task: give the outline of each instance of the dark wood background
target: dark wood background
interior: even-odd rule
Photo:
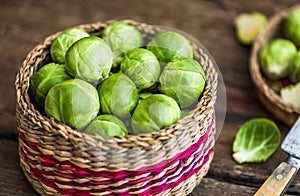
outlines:
[[[227,97],[227,111],[224,125],[216,146],[216,154],[208,174],[197,189],[191,195],[252,195],[277,165],[288,156],[279,148],[266,163],[238,165],[232,158],[232,143],[239,127],[248,119],[259,117],[265,117],[275,121],[281,130],[283,138],[289,128],[276,119],[266,111],[257,98],[250,80],[248,69],[248,60],[251,48],[238,43],[234,35],[233,20],[238,14],[243,12],[260,11],[269,16],[298,2],[297,0],[279,0],[269,1],[254,0],[250,1],[242,0],[237,1],[181,0],[145,0],[141,1],[129,0],[111,0],[107,1],[101,0],[64,0],[60,1],[42,0],[0,0],[0,195],[17,195],[32,196],[36,194],[24,176],[19,166],[17,133],[15,125],[15,94],[14,85],[15,75],[21,63],[29,51],[45,37],[63,29],[80,24],[113,19],[132,19],[150,24],[170,26],[190,34],[201,42],[211,53],[218,65],[225,82]],[[285,195],[300,195],[300,176],[299,173]]]

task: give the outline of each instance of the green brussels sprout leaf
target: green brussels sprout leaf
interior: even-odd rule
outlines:
[[[88,125],[97,115],[100,107],[99,98],[97,91],[91,84],[82,80],[78,79],[71,79],[55,85],[50,89],[46,97],[45,102],[45,111],[48,116],[53,117],[58,121],[77,129],[81,129]]]
[[[248,163],[261,162],[265,161],[275,152],[279,145],[281,135],[279,130],[275,123],[267,119],[263,118],[256,118],[248,121],[241,126],[236,135],[235,139],[233,143],[233,156],[232,154],[234,160],[241,164],[244,163]]]
[[[66,54],[66,71],[71,75],[77,78],[93,83],[97,83],[100,79],[104,79],[108,76],[112,66],[112,62],[113,58],[112,52],[110,48],[101,38],[94,36],[83,38],[75,42],[69,49]]]
[[[37,105],[43,108],[44,104],[45,98],[48,92],[54,85],[73,78],[70,78],[72,77],[68,75],[65,70],[65,66],[63,65],[53,63],[49,63],[40,68],[31,80],[30,91],[32,98],[36,101]]]
[[[90,36],[89,35],[89,34],[83,30],[74,28],[69,28],[71,29],[68,29],[63,32],[56,37],[51,44],[50,51],[51,56],[54,62],[61,64],[64,64],[65,62],[65,55],[70,46],[78,40],[82,38]]]
[[[113,136],[125,136],[128,134],[128,130],[127,130],[125,125],[121,120],[114,116],[109,114],[104,114],[99,116],[90,123],[85,130],[86,133],[89,134],[94,134],[99,135],[104,137]]]
[[[130,49],[137,48],[141,47],[143,43],[143,38],[141,32],[135,27],[131,25],[121,21],[117,21],[110,24],[106,27],[104,29],[102,33],[102,36],[106,43],[111,47],[113,54],[114,58],[113,65],[114,69],[122,60],[123,53]]]
[[[298,82],[298,83],[294,85],[290,85],[281,89],[280,92],[280,94],[283,100],[284,101],[293,105],[300,108],[300,82]]]
[[[102,113],[112,114],[122,118],[127,118],[135,108],[139,100],[138,93],[137,89],[135,85],[129,77],[122,73],[116,73],[111,75],[106,79],[99,85],[98,90],[100,98],[101,108]]]
[[[248,45],[252,44],[255,39],[259,33],[260,29],[266,25],[268,20],[266,16],[263,14],[259,12],[253,12],[251,13],[244,13],[240,14],[236,17],[234,22],[236,30],[236,35],[239,41],[243,44]]]
[[[277,38],[266,44],[259,50],[258,57],[260,66],[263,73],[268,77],[272,79],[277,79],[282,78],[288,75],[293,62],[295,57],[297,53],[297,49],[295,45],[291,41],[284,39]]]
[[[182,108],[188,107],[198,100],[204,89],[206,81],[204,71],[200,64],[196,61],[192,59],[186,58],[179,58],[181,59],[176,59],[168,63],[164,68],[159,79],[160,82],[158,87],[159,91],[173,98],[178,104]]]
[[[290,12],[285,20],[283,28],[283,32],[286,37],[286,38],[291,40],[298,46],[300,46],[300,8],[299,8],[291,11]]]
[[[150,87],[154,85],[158,79],[160,72],[160,64],[155,56],[151,51],[141,48],[136,48],[125,52],[124,58],[121,63],[121,71],[131,78],[131,79],[135,84],[136,85],[138,90],[142,90]]]
[[[152,40],[148,43],[147,48],[148,50],[152,51],[159,61],[167,63],[173,59],[178,58],[193,58],[193,50],[187,39],[183,36],[175,32],[170,31],[166,31],[164,32],[160,32],[155,35]]]
[[[140,102],[137,106],[132,116],[132,129],[133,133],[137,134],[142,133],[148,133],[160,130],[160,129],[171,125],[177,122],[180,118],[180,109],[177,103],[171,98],[165,95],[161,94],[153,94],[142,100]]]
[[[300,82],[300,50],[296,55],[292,64],[292,68],[290,70],[290,77],[292,82],[295,83]]]

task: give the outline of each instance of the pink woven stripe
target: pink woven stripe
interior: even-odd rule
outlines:
[[[91,192],[96,193],[110,191],[114,189],[121,189],[142,182],[148,181],[144,186],[134,189],[130,189],[130,192],[145,190],[141,195],[157,194],[167,189],[176,187],[179,184],[187,179],[192,175],[200,170],[202,166],[206,163],[210,154],[213,150],[214,141],[211,141],[207,148],[197,153],[194,157],[198,157],[198,161],[192,161],[192,165],[181,168],[190,157],[202,144],[207,142],[208,138],[212,136],[215,133],[212,127],[213,123],[212,121],[206,132],[198,141],[183,152],[179,154],[169,161],[163,161],[155,165],[151,168],[143,168],[137,171],[126,171],[110,172],[106,171],[100,172],[95,172],[88,169],[80,168],[68,161],[59,162],[51,156],[41,154],[43,153],[38,148],[38,144],[28,141],[25,136],[21,134],[20,136],[24,143],[38,153],[36,154],[31,151],[24,149],[29,154],[32,156],[38,156],[40,161],[30,160],[22,151],[20,155],[25,158],[26,162],[30,163],[29,167],[31,168],[31,173],[46,185],[57,190],[62,194],[67,195],[90,195]],[[67,182],[56,180],[51,180],[46,176],[58,176],[69,179],[85,178],[89,176],[110,178],[110,180],[97,182],[95,181],[89,181],[85,183],[77,183],[73,181]],[[63,189],[58,187],[55,182],[64,185],[86,187],[96,185],[108,185],[108,187],[104,189],[92,190],[79,190]],[[149,174],[149,175],[139,179],[127,182],[118,187],[109,187],[110,184],[132,177],[141,175],[143,174]],[[155,183],[164,181],[169,176],[182,168],[182,172],[168,181],[179,178],[176,182],[170,183],[165,182],[157,187],[152,187]],[[164,176],[156,180],[151,180],[152,177],[160,173],[166,168],[173,165],[178,162],[179,161],[175,168],[168,170]],[[37,168],[30,166],[33,165],[40,165],[48,167],[56,167],[56,171],[50,171],[40,170]],[[130,195],[129,192],[124,192],[120,195]],[[200,164],[200,167],[196,168],[195,167]],[[55,172],[57,171],[62,171],[63,172]],[[72,174],[69,174],[71,170]],[[63,171],[68,171],[67,173]]]

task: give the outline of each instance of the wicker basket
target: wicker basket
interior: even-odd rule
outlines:
[[[291,10],[296,8],[300,8],[300,4],[299,4],[279,12],[270,18],[269,22],[259,33],[253,45],[250,58],[250,62],[249,66],[251,78],[254,84],[257,93],[260,100],[264,106],[280,120],[289,126],[293,125],[296,120],[300,114],[300,108],[294,107],[294,106],[283,101],[280,96],[278,92],[271,85],[273,82],[269,80],[261,74],[261,72],[257,56],[258,52],[262,46],[271,40],[277,37],[281,37],[281,30],[283,21]]]
[[[187,195],[198,185],[207,172],[214,155],[215,133],[215,109],[217,82],[217,74],[214,67],[214,62],[204,48],[192,42],[195,58],[203,65],[207,78],[207,84],[204,92],[196,107],[185,117],[172,126],[156,132],[145,134],[105,138],[98,136],[90,135],[76,131],[67,126],[55,122],[52,118],[48,118],[38,111],[32,103],[28,94],[29,81],[32,75],[44,64],[50,60],[49,49],[51,42],[60,32],[48,37],[34,48],[28,55],[20,68],[16,78],[16,90],[17,94],[16,115],[17,127],[19,134],[19,153],[21,166],[27,178],[37,192],[42,195],[180,195]],[[142,32],[145,40],[162,30],[161,28],[129,20],[124,21],[135,26]],[[100,35],[103,28],[113,21],[102,22],[76,26],[94,35]]]

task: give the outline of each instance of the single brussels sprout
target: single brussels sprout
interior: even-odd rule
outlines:
[[[138,90],[142,90],[150,87],[155,84],[155,83],[158,79],[160,72],[160,64],[154,54],[150,51],[146,49],[140,48],[136,48],[125,52],[124,58],[121,63],[121,71],[131,78],[137,87]]]
[[[142,133],[148,133],[159,130],[175,123],[180,119],[181,112],[179,107],[175,100],[165,95],[161,94],[154,94],[140,101],[134,112],[132,116],[132,129],[133,133],[137,134]]]
[[[109,114],[105,114],[99,116],[90,123],[85,130],[86,133],[89,134],[96,134],[104,137],[111,136],[124,136],[128,135],[128,130],[127,130],[125,125],[121,120],[114,116]]]
[[[139,98],[137,89],[135,85],[129,77],[124,74],[120,73],[115,73],[106,79],[99,85],[98,90],[100,98],[101,109],[102,113],[106,113],[114,115],[123,118],[129,117],[131,112],[133,111],[137,104]]]
[[[283,32],[286,37],[286,38],[291,40],[298,46],[300,46],[300,8],[291,10],[284,22],[283,28]]]
[[[45,102],[45,111],[48,116],[53,117],[58,121],[77,129],[81,129],[88,125],[97,115],[99,111],[100,106],[98,93],[96,89],[89,83],[79,79],[71,79],[73,80],[68,80],[61,83],[57,84],[50,89],[46,97]]]
[[[182,58],[180,59],[176,59],[168,63],[164,68],[159,79],[160,83],[158,87],[159,91],[173,98],[178,104],[182,108],[187,107],[196,102],[202,93],[205,85],[205,75],[204,71],[201,66],[198,62],[192,59],[188,58]]]
[[[113,57],[112,52],[110,48],[101,38],[94,36],[83,38],[74,43],[69,49],[66,54],[66,71],[71,75],[92,83],[97,83],[101,79],[105,78],[109,75],[110,69],[111,71]]]
[[[30,92],[32,97],[35,101],[37,105],[43,108],[45,99],[46,96],[51,87],[52,87],[56,84],[60,83],[67,80],[72,79],[71,76],[68,75],[65,70],[65,66],[63,65],[58,64],[54,63],[49,63],[40,68],[31,80]]]
[[[148,49],[153,52],[153,53],[157,58],[160,62],[164,62],[167,63],[173,59],[176,58],[181,58],[185,57],[188,58],[192,58],[193,56],[193,50],[187,39],[183,36],[175,32],[167,31],[163,32],[160,32],[156,34],[152,40],[148,43],[147,48]]]
[[[83,30],[74,28],[71,28],[66,30],[57,36],[53,41],[50,48],[50,53],[52,58],[54,62],[61,64],[64,64],[65,62],[65,55],[70,46],[78,40],[82,38],[90,36],[89,35],[89,34]]]
[[[278,79],[287,76],[292,65],[295,56],[297,52],[297,48],[296,47],[291,41],[284,39],[277,38],[266,44],[259,50],[258,57],[261,69],[264,74],[268,77],[272,79]]]
[[[114,55],[114,62],[115,66],[122,61],[122,54],[128,50],[130,49],[137,48],[141,47],[143,43],[143,38],[141,32],[135,27],[126,23],[121,21],[117,21],[110,24],[103,30],[102,35],[103,39],[108,43],[112,50]]]
[[[290,70],[290,74],[292,82],[296,83],[299,82],[300,82],[300,50],[296,55],[293,62],[292,67]]]
[[[266,25],[268,20],[266,16],[262,13],[258,12],[253,12],[251,13],[243,13],[237,16],[234,21],[236,29],[236,35],[239,41],[243,44],[248,45],[252,44],[259,32],[262,27]]]
[[[284,102],[289,103],[296,107],[300,108],[300,82],[299,82],[294,85],[290,85],[281,89],[280,93],[281,97]]]

